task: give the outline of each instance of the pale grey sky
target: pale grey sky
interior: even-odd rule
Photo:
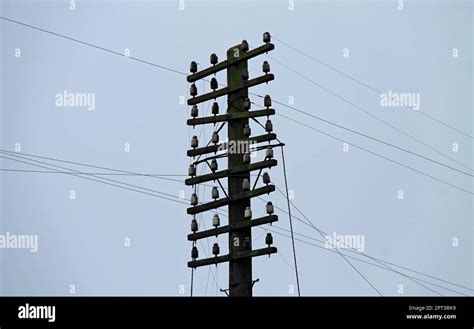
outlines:
[[[472,172],[473,160],[472,139],[406,108],[380,107],[379,94],[275,41],[276,50],[251,62],[250,76],[260,75],[261,62],[268,59],[276,80],[253,90],[285,103],[294,98],[294,107],[409,150],[464,171],[468,176],[340,129],[282,106],[274,105],[277,112],[349,142],[349,152],[343,152],[343,143],[277,115],[273,127],[285,144],[289,184],[295,205],[318,227],[328,233],[364,236],[366,254],[468,287],[473,287],[473,223],[472,195],[354,147],[353,143],[472,192]],[[265,31],[335,68],[385,92],[420,93],[421,111],[472,136],[472,67],[473,13],[471,1],[404,1],[404,10],[397,9],[397,1],[295,1],[291,11],[287,1],[258,2],[246,1],[187,1],[180,12],[179,1],[133,2],[78,1],[73,11],[68,1],[1,1],[0,15],[121,53],[128,47],[132,56],[187,73],[191,59],[208,66],[209,55],[215,51],[222,60],[226,49],[246,38],[252,46],[261,44],[261,35]],[[2,149],[12,151],[19,142],[22,152],[135,172],[174,175],[186,174],[189,161],[186,155],[190,135],[197,133],[210,137],[211,127],[202,132],[186,127],[187,107],[179,103],[180,96],[187,96],[188,86],[184,76],[20,25],[1,20],[1,95],[0,121]],[[189,295],[190,271],[186,266],[192,245],[186,240],[190,221],[185,205],[67,175],[0,171],[0,233],[35,234],[39,236],[39,252],[1,248],[0,294],[7,295],[67,295],[72,284],[78,295],[180,295],[181,284]],[[296,241],[303,295],[377,295],[343,258],[325,249],[322,243],[297,236],[322,248]],[[255,295],[286,295],[295,283],[290,239],[273,234],[280,254],[254,259]],[[400,284],[404,295],[433,295],[431,291],[395,273],[351,259],[354,265],[385,295],[399,295]],[[216,287],[227,288],[227,268],[222,266],[198,269],[195,275],[195,295],[222,295]],[[189,197],[192,191],[182,183],[147,177],[107,176],[112,179],[179,196],[181,190]],[[55,95],[65,91],[95,94],[96,109],[55,107]],[[456,160],[452,161],[362,112],[361,108]],[[473,291],[410,272],[403,272],[466,294]],[[0,158],[0,169],[43,170]],[[295,220],[295,232],[321,240],[315,231]],[[277,186],[284,188],[281,164],[269,173]],[[286,209],[285,199],[276,191],[270,198],[278,207]],[[255,247],[264,247],[263,230],[254,229]],[[101,170],[60,163],[53,164],[94,173]],[[277,226],[288,230],[288,219],[282,212]],[[277,63],[274,59],[312,79],[312,83]],[[263,214],[264,202],[254,202],[255,214]],[[205,242],[199,247],[202,258],[210,250]],[[431,286],[446,296],[456,293]],[[202,225],[210,226],[210,213],[202,221]],[[210,189],[202,189],[203,196],[210,198]],[[130,152],[124,152],[124,143],[130,143]],[[452,152],[453,143],[458,143],[459,152]],[[357,109],[333,94],[356,104]],[[76,199],[70,200],[70,190],[75,191]],[[219,82],[225,82],[225,75],[218,74]],[[405,199],[397,199],[401,189]],[[224,235],[219,241],[224,251]],[[128,237],[131,247],[123,246]]]

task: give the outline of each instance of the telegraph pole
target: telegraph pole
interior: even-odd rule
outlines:
[[[196,62],[192,62],[190,67],[191,75],[187,76],[187,81],[191,83],[188,105],[192,106],[191,117],[186,123],[191,126],[206,124],[221,125],[214,133],[211,140],[206,146],[200,147],[197,136],[193,136],[187,155],[194,159],[189,169],[190,177],[184,182],[190,186],[212,181],[216,184],[212,189],[213,201],[205,203],[200,202],[196,193],[191,196],[191,206],[186,212],[194,217],[191,223],[192,233],[188,235],[188,240],[193,242],[192,261],[188,262],[188,266],[194,269],[201,266],[211,265],[225,262],[229,262],[229,282],[228,295],[232,297],[251,297],[254,283],[252,276],[252,261],[254,257],[276,253],[271,234],[267,233],[266,241],[267,247],[259,249],[252,249],[252,227],[275,222],[279,218],[275,215],[272,203],[268,202],[265,208],[266,216],[252,219],[251,198],[275,192],[275,186],[271,184],[268,173],[261,174],[264,169],[276,166],[277,162],[273,157],[273,148],[283,144],[272,144],[277,138],[269,117],[276,113],[271,107],[271,96],[265,96],[265,109],[251,110],[248,88],[274,80],[273,74],[269,74],[269,64],[265,61],[262,67],[265,75],[249,80],[248,60],[274,49],[274,45],[270,41],[270,33],[265,33],[263,37],[265,44],[250,51],[246,41],[227,49],[227,59],[219,63],[215,54],[211,55],[211,66],[198,72]],[[228,233],[228,255],[219,255],[221,249],[216,242],[212,249],[213,257],[200,260],[196,242],[200,239],[216,236]],[[219,114],[218,102],[214,102],[212,109],[213,116],[199,117],[198,104],[227,95],[227,109],[224,114]],[[214,229],[199,231],[195,215],[207,211],[215,211],[212,218]],[[258,123],[258,117],[268,117],[264,127],[265,133],[261,135],[251,136],[250,120]],[[210,82],[212,91],[198,96],[195,81],[211,76]],[[220,89],[214,74],[222,70],[227,70],[227,86]],[[265,156],[263,161],[251,163],[250,153],[264,150]],[[228,213],[228,224],[221,227],[218,210],[222,211],[227,206]],[[219,133],[226,124],[228,141],[219,143]],[[200,165],[206,165],[212,172],[198,176],[196,168]],[[218,170],[218,160],[227,157],[227,169]],[[259,171],[256,179],[252,182],[250,172]],[[220,180],[227,179],[227,192]],[[264,183],[264,187],[257,187],[260,177]],[[226,196],[219,199],[221,193]]]
[[[237,260],[231,260],[229,263],[229,292],[230,296],[252,296],[252,258],[244,258]],[[239,231],[234,231],[230,233],[229,240],[229,246],[230,256],[242,251],[251,250],[251,228],[248,227]],[[243,61],[236,65],[230,66],[227,70],[227,84],[230,89],[234,88],[245,83],[245,81],[242,77],[242,72],[249,69],[247,61]],[[228,94],[228,112],[231,116],[234,113],[244,113],[245,111],[243,104],[244,99],[248,99],[248,89],[246,88]],[[244,221],[244,215],[245,209],[251,206],[250,197],[229,205],[229,225],[234,225]],[[228,141],[241,141],[245,139],[243,132],[245,126],[249,124],[249,118],[245,118],[238,120],[233,120],[228,122]],[[250,180],[250,171],[246,171],[239,175],[229,175],[228,180],[228,185],[229,197],[231,198],[241,192],[242,188],[242,183],[244,178]],[[228,169],[239,168],[244,166],[242,154],[234,153],[228,153]],[[234,57],[235,52],[242,51],[240,46],[236,48],[232,47],[227,52],[227,60],[231,61]],[[234,241],[244,242],[236,246]],[[246,244],[245,239],[248,239]]]

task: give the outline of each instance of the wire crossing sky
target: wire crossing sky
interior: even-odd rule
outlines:
[[[247,38],[251,44],[258,44],[262,32],[269,30],[276,40],[274,54],[266,57],[277,84],[261,87],[253,96],[255,108],[264,94],[274,95],[274,106],[281,120],[275,120],[280,139],[285,142],[289,201],[284,196],[276,203],[282,211],[287,200],[306,219],[295,221],[295,236],[302,293],[306,295],[382,295],[470,294],[472,285],[472,124],[472,77],[465,73],[472,56],[472,34],[468,3],[408,5],[402,12],[388,3],[299,3],[291,10],[285,3],[253,4],[249,24],[238,31],[216,31],[212,37],[206,37],[214,24],[224,23],[227,9],[249,16],[243,5],[237,9],[237,1],[213,6],[212,20],[207,10],[210,3],[188,4],[181,11],[174,2],[133,4],[81,3],[74,10],[60,1],[45,3],[3,1],[1,9],[2,57],[2,91],[0,171],[1,231],[38,234],[42,253],[32,254],[0,250],[0,261],[7,265],[1,274],[0,294],[102,294],[189,295],[188,248],[184,238],[189,230],[184,208],[192,191],[178,183],[188,164],[185,154],[191,132],[184,125],[189,111],[181,100],[187,97],[186,69],[192,59],[207,67],[211,50],[223,57],[226,45]],[[254,263],[259,280],[255,293],[266,295],[297,295],[294,266],[284,260],[291,258],[291,242],[282,235],[282,255]],[[219,290],[227,286],[225,267],[193,272],[194,294],[224,294]],[[415,112],[412,106],[382,105],[380,95],[388,92],[419,96],[421,108]],[[355,254],[350,246],[327,247],[327,237],[332,235],[360,242],[371,257]],[[17,275],[14,270],[24,265],[59,267],[57,274],[38,269],[35,275]],[[67,105],[58,98],[86,96],[87,104]],[[264,13],[278,19],[262,26],[258,15]],[[321,237],[322,244],[306,239],[309,229]],[[210,198],[210,185],[199,190],[200,199]],[[211,126],[198,132],[201,140],[210,138]],[[250,68],[251,75],[259,74],[261,62]],[[199,245],[199,249],[209,256],[208,243]],[[366,27],[357,23],[363,18],[372,17]],[[190,29],[191,18],[200,17],[199,23]],[[199,225],[211,225],[208,218],[202,217]],[[433,277],[420,280],[419,273],[427,273]],[[83,276],[80,269],[89,269],[91,275]],[[434,34],[441,36],[436,42],[429,37]],[[333,270],[321,272],[321,264]],[[199,93],[210,90],[204,83]],[[318,223],[308,225],[308,216]],[[217,74],[221,87],[226,81]],[[327,17],[341,17],[333,22]],[[404,266],[396,269],[390,263]]]

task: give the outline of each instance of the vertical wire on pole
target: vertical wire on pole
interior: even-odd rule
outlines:
[[[286,166],[284,154],[284,146],[281,147],[281,148],[284,177],[286,193],[286,197],[287,201],[288,211],[290,227],[291,236],[292,244],[293,254],[295,269],[296,281],[297,283],[298,297],[301,297],[299,278],[296,253],[294,236],[293,227],[292,221],[291,210],[289,195],[287,177],[286,170]]]

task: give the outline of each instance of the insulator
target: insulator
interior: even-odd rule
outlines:
[[[198,117],[198,109],[197,105],[193,105],[191,109],[191,116],[194,118]]]
[[[251,103],[249,98],[245,98],[243,102],[243,106],[245,110],[249,110],[251,107]]]
[[[216,78],[214,77],[213,77],[210,82],[210,86],[212,90],[216,90],[218,87],[218,83]]]
[[[218,243],[214,243],[213,248],[212,246],[212,251],[213,255],[217,257],[219,255],[220,251],[220,249]]]
[[[246,124],[243,129],[243,134],[245,137],[249,137],[251,134],[251,129],[249,125],[247,124]]]
[[[219,106],[217,102],[214,102],[212,106],[212,113],[213,115],[217,115],[219,112]]]
[[[268,43],[271,42],[271,36],[269,32],[265,32],[263,35],[263,41],[264,43]]]
[[[248,179],[246,178],[244,178],[242,184],[242,190],[245,191],[249,191],[250,189],[250,183]]]
[[[264,106],[268,108],[272,106],[272,104],[271,97],[269,95],[265,95],[264,100]]]
[[[253,218],[252,217],[252,211],[250,207],[246,207],[244,213],[244,218],[249,219]]]
[[[266,159],[272,159],[273,157],[273,151],[272,147],[269,146],[266,150]]]
[[[212,135],[212,143],[217,144],[219,141],[219,136],[217,132],[218,131],[214,131]]]
[[[213,199],[218,199],[219,197],[219,191],[217,187],[215,185],[212,189],[211,194]]]
[[[270,71],[270,66],[268,62],[269,61],[264,61],[262,67],[263,72],[266,74],[268,74]]]
[[[245,164],[250,164],[251,160],[250,153],[246,152],[248,153],[244,153],[243,158],[244,165]]]
[[[267,202],[266,207],[266,212],[268,215],[272,215],[274,212],[274,207],[272,203],[273,202],[268,201],[270,202]]]
[[[263,173],[262,177],[263,183],[268,185],[270,182],[270,177],[268,173],[266,172],[264,173]]]
[[[198,231],[198,221],[197,223],[196,219],[193,219],[191,222],[191,231],[194,233]]]
[[[190,72],[194,74],[195,73],[197,72],[198,66],[197,68],[197,63],[194,61],[192,61],[190,65]]]
[[[213,219],[213,226],[217,228],[218,227],[220,226],[220,218],[218,214],[214,214]]]
[[[191,164],[189,167],[188,172],[189,176],[193,177],[194,176],[196,175],[196,168],[194,164]]]
[[[248,69],[244,68],[242,71],[241,75],[242,79],[246,81],[247,80],[249,79],[249,73]]]
[[[271,120],[269,119],[268,118],[265,124],[265,130],[269,133],[273,131],[273,125]]]
[[[190,203],[192,206],[196,206],[198,203],[198,197],[196,193],[193,193],[191,197]]]
[[[198,137],[194,135],[191,140],[191,147],[193,148],[197,148],[199,144],[198,139]]]
[[[271,233],[267,233],[265,240],[265,243],[270,247],[273,243],[273,238]]]
[[[195,84],[193,83],[190,88],[190,95],[194,97],[195,96],[197,95],[197,88]]]
[[[218,164],[216,159],[214,159],[211,161],[210,168],[212,172],[215,172],[218,168]]]
[[[249,49],[249,45],[247,41],[246,40],[242,40],[241,46],[241,50],[245,52],[247,52]]]
[[[191,256],[192,259],[194,260],[198,258],[199,257],[199,253],[197,248],[195,245],[192,249]]]
[[[210,56],[210,62],[213,66],[214,65],[218,63],[218,58],[216,54],[214,53],[213,52]]]

